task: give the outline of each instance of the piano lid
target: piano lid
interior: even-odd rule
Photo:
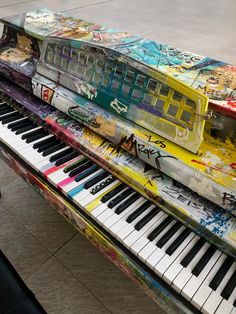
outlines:
[[[24,29],[26,33],[30,34],[36,38],[41,39],[50,36],[60,38],[69,39],[73,41],[89,43],[93,45],[105,47],[114,50],[123,56],[130,57],[144,65],[148,66],[182,82],[209,97],[209,101],[227,115],[236,116],[236,66],[231,65],[214,59],[189,52],[164,44],[138,37],[126,32],[113,29],[109,29],[96,24],[67,16],[61,13],[55,12],[46,9],[42,9],[2,19],[0,20],[4,23],[8,23],[15,26]]]

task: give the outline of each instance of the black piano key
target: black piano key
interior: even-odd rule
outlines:
[[[162,248],[173,236],[177,231],[181,228],[182,224],[178,222],[176,222],[163,236],[159,239],[157,243],[156,242],[157,247]]]
[[[140,194],[138,193],[136,193],[127,199],[121,204],[116,208],[115,213],[119,215],[120,214],[127,208],[137,200],[140,198]]]
[[[236,285],[236,270],[235,270],[228,282],[224,288],[221,294],[221,295],[224,299],[228,300],[231,295],[231,294],[234,289]]]
[[[135,224],[134,228],[138,231],[142,229],[147,223],[157,215],[160,210],[160,208],[156,207],[154,208],[146,215],[139,221]]]
[[[58,151],[66,146],[66,144],[64,143],[60,143],[56,145],[49,148],[45,150],[44,151],[42,155],[45,157],[53,153]]]
[[[81,165],[74,169],[69,173],[69,177],[72,177],[91,167],[93,164],[93,162],[89,160],[86,161],[88,162],[81,164],[83,165]]]
[[[30,143],[35,141],[41,138],[43,138],[49,134],[47,132],[42,130],[42,131],[37,134],[33,135],[32,134],[29,138],[28,136],[25,141],[27,142],[25,143]]]
[[[193,275],[198,276],[207,264],[212,257],[216,251],[217,250],[215,246],[211,245],[203,255],[193,269],[192,272]]]
[[[57,160],[56,161],[55,166],[57,166],[57,167],[75,158],[79,156],[79,153],[77,152],[73,152]],[[51,162],[55,161],[53,159],[53,157],[54,157],[53,155],[50,159]]]
[[[148,236],[147,238],[151,241],[152,241],[167,227],[173,220],[174,219],[170,216],[169,216],[163,220]]]
[[[57,139],[53,136],[54,137],[52,137],[45,139],[42,140],[38,142],[33,145],[33,149],[37,149],[43,147],[45,143],[47,146],[47,144],[52,143]]]
[[[18,130],[16,129],[20,128],[20,126],[27,124],[31,123],[29,122],[31,121],[27,118],[24,119],[19,121],[13,122],[8,124],[7,128],[12,130],[13,131]]]
[[[28,134],[23,134],[21,138],[23,139],[21,140],[24,140],[39,134],[45,134],[45,132],[41,127],[40,129],[34,130],[30,132],[26,133]]]
[[[191,232],[191,230],[187,228],[177,237],[177,239],[166,249],[165,253],[171,256],[176,250],[183,242],[188,236]]]
[[[40,153],[41,153],[45,152],[48,149],[52,148],[61,143],[61,142],[54,137],[52,137],[48,143],[44,143],[40,145],[40,147],[36,150]]]
[[[144,203],[128,216],[126,220],[129,224],[130,223],[133,221],[145,211],[146,211],[151,204],[151,202],[149,201],[147,201]]]
[[[10,113],[16,110],[12,109],[14,108],[9,107],[8,108],[4,108],[0,110],[0,116]]]
[[[116,197],[109,202],[108,204],[108,208],[112,208],[117,205],[125,198],[130,195],[130,192],[131,194],[133,190],[132,188],[128,188],[128,189],[122,192]]]
[[[25,132],[35,128],[36,127],[33,123],[31,124],[30,124],[26,126],[20,128],[14,133],[17,135],[21,134]]]
[[[62,152],[60,152],[50,157],[50,162],[53,162],[59,160],[68,155],[72,153],[73,151],[73,150],[70,146],[69,148],[65,150]]]
[[[120,184],[109,192],[104,195],[101,199],[101,202],[104,203],[108,201],[117,194],[123,190],[128,186],[123,183],[122,183]]]
[[[236,298],[233,304],[234,307],[236,307]]]
[[[74,169],[83,164],[87,162],[88,160],[88,159],[84,157],[80,159],[65,167],[66,168],[62,171],[65,173],[71,172]]]
[[[79,174],[79,175],[75,177],[75,181],[78,182],[82,180],[98,170],[99,168],[99,166],[95,165],[92,166],[85,171]],[[92,192],[91,194],[93,194]]]
[[[232,266],[233,262],[233,258],[227,256],[223,263],[220,267],[219,269],[212,280],[211,281],[209,285],[210,288],[214,290],[216,290],[226,274],[231,266]]]
[[[1,120],[3,125],[14,121],[19,119],[23,118],[23,115],[17,112],[17,113],[8,114],[10,115],[8,117],[4,116],[6,117],[0,117],[0,122]]]
[[[116,177],[110,175],[106,180],[104,180],[99,184],[92,188],[91,192],[89,192],[93,195],[94,195],[103,189],[108,186],[113,182],[116,180],[117,180]],[[100,167],[96,168],[99,169],[99,168]]]
[[[94,178],[91,179],[85,183],[84,188],[87,189],[88,189],[96,184],[100,181],[104,179],[110,175],[107,171],[103,171],[103,172],[99,174]]]
[[[207,241],[203,238],[200,238],[196,243],[190,250],[187,254],[183,259],[181,262],[181,264],[183,267],[187,267],[189,264],[193,259],[198,252],[203,246],[206,242]]]

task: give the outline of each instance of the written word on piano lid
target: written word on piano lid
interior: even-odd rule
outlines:
[[[113,29],[109,29],[95,24],[46,10],[39,10],[3,19],[5,26],[0,45],[0,72],[52,105],[65,112],[114,143],[119,145],[133,154],[227,210],[235,211],[236,193],[236,67],[210,58],[201,56]],[[224,195],[228,195],[227,204]]]

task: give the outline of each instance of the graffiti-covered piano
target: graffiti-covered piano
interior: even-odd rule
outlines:
[[[85,213],[91,224],[95,221],[111,238],[115,238],[121,248],[127,248],[131,254],[125,261],[139,261],[148,267],[147,271],[160,276],[164,282],[196,308],[204,312],[235,311],[235,231],[236,225],[235,134],[235,67],[213,60],[128,34],[45,10],[40,10],[4,19],[4,30],[0,47],[1,97],[0,112],[2,157],[17,168],[31,182],[44,182],[41,186],[42,193],[55,199],[54,193],[58,193],[55,204],[66,201],[73,202],[65,211],[77,227],[82,227],[75,221]],[[18,164],[19,160],[29,170],[25,172]],[[148,277],[137,267],[142,275],[142,282]],[[180,308],[187,312],[182,298]],[[130,269],[128,262],[124,269]],[[30,170],[35,177],[32,181]]]

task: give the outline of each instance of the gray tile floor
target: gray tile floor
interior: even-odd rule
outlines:
[[[102,313],[164,313],[159,307],[113,265],[99,253],[66,222],[38,195],[0,161],[0,187],[2,194],[0,201],[0,247],[6,254],[22,277],[34,292],[49,314]],[[107,26],[114,27],[176,46],[181,48],[236,64],[236,0],[230,0],[148,0],[144,1],[132,0],[79,0],[37,0],[0,0],[0,17],[23,12],[32,9],[45,7],[59,11],[64,11],[68,14],[99,23]]]

